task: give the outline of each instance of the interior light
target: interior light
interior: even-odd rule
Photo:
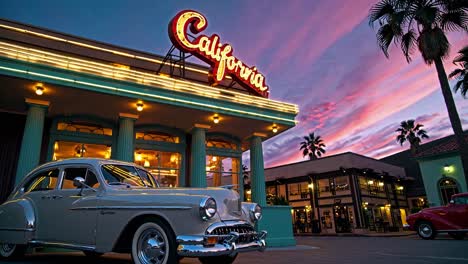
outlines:
[[[275,123],[272,128],[272,132],[275,133],[279,132],[278,131],[278,127]]]
[[[218,113],[217,115],[216,113],[213,117],[213,122],[216,124],[218,124],[220,120],[219,119]]]
[[[308,188],[313,190],[314,185],[312,184],[314,183],[310,183],[309,185],[308,183]]]
[[[217,157],[215,156],[213,156],[212,159],[213,162],[216,162],[217,161]]]
[[[42,95],[44,92],[44,88],[42,83],[37,83],[35,87],[36,89],[36,94],[38,95]]]
[[[147,167],[145,168],[150,167],[150,162],[147,160],[145,160],[144,163],[144,167]]]
[[[380,186],[384,186],[384,183],[383,182],[379,182],[378,185]]]
[[[374,181],[373,180],[369,180],[368,183],[370,185],[374,184]]]
[[[137,160],[135,161],[142,161],[142,158],[141,154],[137,153],[139,154],[137,154],[135,159]]]
[[[137,109],[137,111],[141,112],[143,110],[144,106],[143,102],[139,101],[136,105]]]

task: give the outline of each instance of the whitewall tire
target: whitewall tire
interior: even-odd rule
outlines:
[[[132,258],[135,264],[169,264],[176,263],[177,258],[175,238],[170,229],[164,224],[159,221],[153,221],[142,224],[135,232],[132,241],[132,250],[131,252]]]

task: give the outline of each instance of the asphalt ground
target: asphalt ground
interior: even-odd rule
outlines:
[[[408,264],[430,263],[439,264],[455,264],[468,263],[468,239],[462,240],[454,240],[446,236],[440,235],[437,239],[428,241],[420,239],[415,235],[400,237],[297,237],[297,246],[289,248],[271,248],[264,252],[252,252],[240,254],[235,263],[239,264],[250,263],[288,264],[309,263],[328,263],[385,264],[395,264],[399,263]],[[39,253],[28,255],[24,258],[16,261],[5,261],[1,263],[30,264],[89,264],[94,263],[117,264],[132,264],[130,256],[125,254],[107,254],[97,259],[88,258],[78,252],[76,253]],[[197,259],[183,259],[180,264],[188,264],[199,263]]]

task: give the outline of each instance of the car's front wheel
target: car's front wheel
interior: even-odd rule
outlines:
[[[237,256],[237,254],[236,254],[232,256],[229,255],[212,257],[200,257],[199,259],[202,264],[230,264],[234,262]]]
[[[417,230],[418,234],[422,239],[426,239],[426,240],[430,239],[434,239],[436,235],[436,231],[431,223],[427,221],[421,221],[417,226]]]
[[[466,234],[463,232],[449,232],[448,234],[454,239],[459,240],[463,240]]]
[[[155,219],[150,222],[147,222],[141,225],[135,232],[132,241],[132,249],[131,253],[134,263],[139,264],[160,264],[177,263],[177,256],[175,238],[170,229],[170,228],[160,221]]]
[[[21,245],[4,243],[0,243],[0,258],[15,258],[23,256],[26,251],[27,247],[26,245]]]

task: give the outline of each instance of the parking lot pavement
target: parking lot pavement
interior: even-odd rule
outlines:
[[[424,241],[415,236],[407,236],[405,237],[297,237],[298,246],[289,248],[274,248],[262,253],[258,252],[253,252],[240,254],[235,263],[241,264],[256,263],[283,264],[314,263],[325,264],[329,263],[384,264],[393,264],[397,263],[410,264],[416,263],[433,264],[455,264],[468,263],[468,239],[457,241],[445,236],[439,236],[437,240]],[[76,264],[80,263],[131,264],[130,256],[123,254],[107,254],[95,260],[87,258],[81,253],[43,253],[30,255],[19,261],[10,261],[2,263],[29,264]],[[180,264],[188,264],[199,263],[196,259],[183,259]]]

